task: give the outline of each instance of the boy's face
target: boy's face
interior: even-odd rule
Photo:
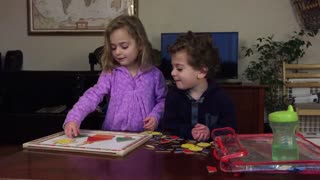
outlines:
[[[198,86],[205,80],[206,72],[202,70],[197,70],[192,67],[188,62],[188,58],[191,58],[184,49],[175,53],[171,55],[173,69],[171,73],[172,76],[175,81],[177,88],[184,90],[196,88]]]
[[[129,35],[128,31],[124,28],[121,28],[116,30],[110,34],[110,44],[112,55],[115,61],[116,61],[122,66],[124,66],[128,68],[134,68],[138,67],[138,64],[137,57],[139,53],[139,49],[137,44],[135,40]]]

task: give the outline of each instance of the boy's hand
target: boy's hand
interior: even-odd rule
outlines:
[[[192,134],[193,139],[195,140],[199,139],[199,136],[200,134],[194,127],[191,132]]]
[[[78,125],[75,121],[70,121],[72,122],[69,122],[65,125],[64,130],[65,133],[68,138],[72,138],[77,136],[81,133],[80,132]]]
[[[144,125],[144,129],[146,130],[153,131],[157,128],[157,121],[155,117],[146,117],[143,121]]]
[[[210,137],[210,129],[206,126],[202,124],[198,124],[200,123],[196,124],[194,128],[192,130],[192,135],[195,140],[200,141],[207,141]]]

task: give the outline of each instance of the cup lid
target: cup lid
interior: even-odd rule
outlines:
[[[293,105],[289,105],[287,111],[277,111],[269,114],[269,121],[274,122],[293,122],[298,121],[298,116],[296,112],[294,110],[292,106]]]

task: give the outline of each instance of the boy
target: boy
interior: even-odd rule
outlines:
[[[217,49],[213,46],[211,37],[206,35],[196,35],[189,31],[188,33],[180,36],[173,45],[168,48],[171,55],[173,69],[171,74],[175,83],[176,87],[171,87],[166,98],[165,111],[163,120],[164,122],[164,130],[172,133],[186,139],[193,139],[197,141],[205,141],[209,140],[211,131],[216,128],[229,127],[236,129],[236,116],[234,106],[229,97],[225,95],[223,91],[211,78],[215,73],[219,62]]]

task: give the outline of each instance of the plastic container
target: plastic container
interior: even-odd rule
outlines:
[[[253,172],[276,173],[288,173],[311,174],[316,174],[320,175],[320,146],[311,142],[304,138],[302,134],[298,133],[295,133],[296,142],[299,150],[299,160],[277,161],[272,161],[272,148],[273,134],[270,133],[266,134],[236,134],[232,128],[224,127],[226,128],[218,128],[213,130],[211,134],[215,147],[212,153],[216,160],[219,160],[219,167],[221,171],[238,173],[243,172]]]
[[[274,112],[269,114],[269,121],[273,132],[272,151],[272,160],[275,161],[284,161],[299,160],[299,151],[296,140],[295,133],[298,123],[298,116],[291,105],[290,104],[287,111],[280,111]]]

